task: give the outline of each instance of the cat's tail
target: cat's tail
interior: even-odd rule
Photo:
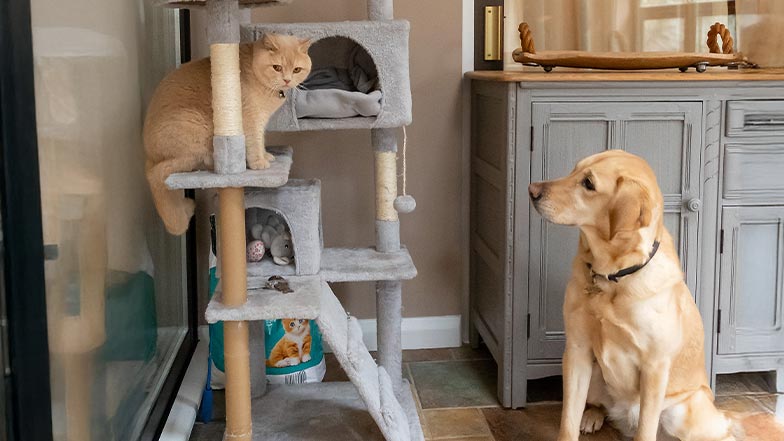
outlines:
[[[171,173],[190,171],[196,166],[192,161],[181,159],[168,159],[156,164],[146,160],[146,175],[157,211],[164,223],[166,230],[173,235],[182,235],[187,231],[190,220],[194,213],[195,203],[192,199],[185,198],[183,190],[171,190],[166,187],[165,180]]]

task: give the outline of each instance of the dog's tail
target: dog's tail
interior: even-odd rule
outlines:
[[[777,441],[784,440],[784,423],[778,421],[774,415],[766,413],[750,413],[726,412],[728,418],[732,421],[733,427],[732,427],[734,439],[738,441]]]

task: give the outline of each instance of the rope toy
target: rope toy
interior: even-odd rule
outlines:
[[[729,31],[724,24],[717,22],[710,26],[710,28],[707,34],[707,45],[711,53],[734,54],[734,41]],[[722,47],[720,50],[717,40],[717,36],[721,37]]]
[[[402,195],[396,197],[393,203],[393,206],[398,213],[411,213],[416,208],[416,202],[414,198],[406,193],[407,181],[407,162],[406,158],[407,146],[407,135],[405,126],[403,126],[403,142],[402,165]]]

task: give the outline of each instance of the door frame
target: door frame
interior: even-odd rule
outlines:
[[[9,440],[52,440],[49,370],[49,356],[44,273],[44,256],[34,90],[32,36],[29,1],[0,0],[0,75],[0,212],[2,216],[4,285],[6,336],[3,342],[7,362],[4,370],[7,436]]]
[[[6,433],[0,433],[0,440],[23,441],[49,441],[53,440],[52,423],[49,356],[44,269],[44,253],[34,85],[33,55],[30,0],[0,0],[0,123],[0,214],[2,218],[2,296],[0,326],[2,333],[4,383],[6,414]],[[195,233],[193,223],[186,236],[187,306],[188,329],[141,434],[140,440],[158,440],[198,341],[197,331],[198,321],[196,274]],[[180,13],[181,51],[183,62],[190,59],[189,15]]]

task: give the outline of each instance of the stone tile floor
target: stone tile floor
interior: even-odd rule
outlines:
[[[561,385],[560,376],[530,381],[528,395],[530,403],[525,409],[512,410],[500,408],[496,399],[496,365],[485,348],[475,350],[468,347],[403,351],[404,374],[412,384],[425,436],[428,440],[475,441],[496,441],[519,440],[543,441],[556,440],[561,408]],[[734,411],[777,413],[784,418],[784,395],[775,395],[769,376],[763,373],[745,373],[719,376],[716,401],[722,409]],[[225,425],[225,414],[222,391],[215,391],[214,420],[208,424],[196,423],[190,441],[221,441]],[[580,441],[619,441],[625,439],[606,423],[598,433],[581,436]],[[326,354],[327,373],[324,381],[348,381],[333,355]],[[781,441],[780,431],[769,441]]]

